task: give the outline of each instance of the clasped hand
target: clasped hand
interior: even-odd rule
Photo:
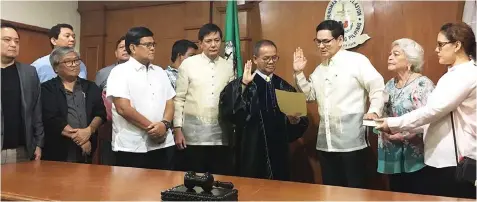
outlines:
[[[88,154],[88,156],[91,152],[91,144],[90,139],[92,132],[91,128],[89,127],[85,128],[78,129],[80,128],[72,129],[66,131],[70,136],[73,141],[76,144],[81,147],[83,154]]]
[[[165,124],[162,122],[157,122],[150,124],[147,128],[147,133],[153,138],[162,138],[162,136],[166,135],[166,131],[167,132]]]
[[[89,141],[90,138],[92,133],[91,129],[88,127],[86,128],[77,128],[68,130],[67,133],[69,133],[70,136],[73,141],[79,146],[83,145],[84,144]]]

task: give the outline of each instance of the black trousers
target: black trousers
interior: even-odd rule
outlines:
[[[369,149],[367,146],[367,148],[355,151],[349,152],[331,152],[317,151],[317,154],[321,169],[322,174],[322,178],[323,184],[327,185],[360,188],[367,188],[367,183],[366,156]]]
[[[149,151],[146,155],[146,164],[147,168],[155,169],[168,170],[172,170],[173,168],[173,161],[175,150],[175,146],[171,146],[166,148]]]
[[[120,152],[122,151],[115,152],[115,158],[117,166],[130,167],[142,168],[161,169],[172,170],[172,159],[174,155],[174,146],[164,148],[151,151],[144,153]]]
[[[476,199],[476,189],[475,185],[469,182],[460,182],[456,181],[455,177],[455,173],[456,167],[435,168],[433,167],[427,166],[426,169],[424,182],[426,183],[423,190],[423,194],[432,195],[445,196],[450,197],[469,198]]]
[[[110,141],[102,139],[99,140],[100,148],[100,164],[103,165],[115,165],[115,152],[112,150],[111,141]]]
[[[141,168],[147,168],[146,163],[146,154],[148,153],[138,153],[128,152],[117,151],[115,154],[116,166],[130,167]]]
[[[420,194],[426,194],[426,187],[427,183],[426,181],[428,177],[430,167],[426,166],[419,170],[414,172],[408,173],[390,174],[388,175],[390,190],[394,192],[400,192]]]
[[[232,158],[230,148],[227,146],[202,146],[188,145],[185,149],[176,151],[177,157],[175,163],[175,169],[182,171],[192,171],[200,173],[208,172],[213,174],[231,175],[232,165]]]

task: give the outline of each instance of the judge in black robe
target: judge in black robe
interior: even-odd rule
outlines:
[[[238,176],[268,179],[285,180],[290,180],[289,144],[302,136],[308,125],[308,119],[305,117],[288,117],[280,111],[276,98],[275,89],[293,92],[297,92],[294,88],[284,80],[278,76],[272,74],[275,68],[274,65],[278,59],[276,55],[276,46],[270,41],[259,41],[255,47],[254,55],[256,59],[254,61],[257,65],[260,72],[250,75],[251,63],[249,60],[248,73],[249,79],[254,78],[245,86],[241,77],[231,82],[224,88],[221,94],[219,109],[222,121],[231,123],[234,129],[232,146],[234,151],[235,168],[235,172]],[[247,76],[247,68],[244,72],[244,77]],[[265,79],[270,80],[268,83]],[[263,57],[267,59],[262,60]]]

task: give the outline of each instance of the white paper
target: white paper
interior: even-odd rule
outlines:
[[[380,123],[376,121],[372,120],[363,120],[363,125],[366,126],[373,127],[377,127]]]

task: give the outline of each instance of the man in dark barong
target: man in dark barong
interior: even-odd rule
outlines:
[[[308,124],[308,117],[288,116],[281,112],[276,98],[275,89],[291,92],[296,92],[295,88],[274,73],[279,58],[276,45],[272,41],[266,40],[261,40],[255,44],[253,52],[253,61],[257,68],[252,75],[252,62],[249,60],[245,65],[243,77],[239,77],[228,84],[221,93],[219,108],[220,114],[222,121],[232,124],[234,128],[232,143],[235,155],[235,174],[239,176],[279,180],[290,180],[289,144],[301,137],[307,128]]]

